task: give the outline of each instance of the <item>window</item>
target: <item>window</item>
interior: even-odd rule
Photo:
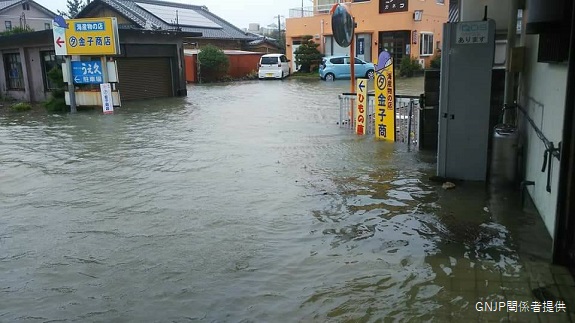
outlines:
[[[433,39],[433,34],[431,33],[420,33],[420,56],[429,56],[433,55],[433,48],[434,44]]]
[[[261,64],[264,65],[271,65],[278,64],[278,58],[276,57],[262,57],[261,60]]]
[[[9,90],[23,90],[24,86],[22,68],[20,57],[20,53],[11,53],[9,54],[4,54],[4,62],[6,78],[7,88]]]
[[[287,62],[287,57],[283,55],[281,56],[280,57],[281,62]]]
[[[63,63],[63,57],[55,55],[55,51],[44,51],[40,52],[43,70],[44,87],[46,91],[52,90],[56,88],[56,84],[48,77],[48,73],[55,67],[61,68],[61,64]]]
[[[330,62],[333,64],[344,64],[344,58],[342,57],[338,57],[340,58],[334,58],[330,59]]]
[[[49,23],[45,23],[44,28],[45,26],[45,30],[47,30],[51,29],[51,24]]]
[[[7,30],[11,30],[12,28],[12,22],[10,21],[5,21],[5,29]]]
[[[24,10],[28,11],[30,10],[30,6],[29,3],[26,2],[22,4],[23,11]]]
[[[439,4],[444,4],[445,0],[436,0],[436,3]]]

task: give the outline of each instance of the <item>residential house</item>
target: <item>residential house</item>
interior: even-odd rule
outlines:
[[[202,34],[198,37],[188,37],[184,38],[184,44],[187,49],[197,49],[209,44],[214,45],[221,49],[236,50],[244,49],[246,43],[256,39],[225,20],[210,12],[206,6],[193,5],[154,0],[94,0],[78,14],[78,18],[93,17],[116,17],[121,28],[128,29],[161,30],[188,32]]]
[[[442,24],[448,21],[449,13],[449,8],[447,0],[352,0],[348,5],[357,25],[355,31],[356,37],[355,48],[356,56],[367,61],[375,61],[381,51],[386,50],[391,53],[397,63],[407,56],[417,59],[422,66],[428,66],[431,59],[441,47],[442,33]],[[343,48],[337,44],[333,38],[331,22],[330,9],[337,0],[313,0],[313,7],[291,8],[286,24],[286,50],[288,58],[294,62],[293,54],[300,44],[303,36],[311,35],[314,41],[320,44],[319,50],[327,56],[334,55],[349,55],[349,48]]]
[[[51,22],[56,15],[56,14],[32,0],[0,0],[0,18],[2,22],[0,25],[0,32],[10,31],[14,28],[30,28],[37,31],[48,29],[51,29],[52,24]]]

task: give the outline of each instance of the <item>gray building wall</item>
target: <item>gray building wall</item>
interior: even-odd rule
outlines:
[[[54,17],[34,5],[34,3],[30,3],[29,10],[24,10],[22,5],[17,5],[0,13],[0,32],[6,31],[6,23],[7,21],[11,22],[12,28],[17,27],[24,27],[24,23],[28,26],[36,31],[39,31],[47,29],[51,29],[51,24]],[[48,27],[44,24],[50,25]]]

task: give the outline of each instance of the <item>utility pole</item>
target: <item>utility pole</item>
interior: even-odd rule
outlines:
[[[281,46],[281,40],[280,42],[281,36],[281,23],[280,18],[284,16],[279,15],[277,16],[278,22],[278,36],[277,43],[278,41],[278,46]]]

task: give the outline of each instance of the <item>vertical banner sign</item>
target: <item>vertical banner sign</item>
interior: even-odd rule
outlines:
[[[375,132],[376,138],[392,141],[395,141],[395,91],[393,63],[392,59],[388,53],[384,51],[380,55],[378,62],[374,85],[375,85]]]
[[[111,83],[103,83],[101,84],[100,85],[101,94],[103,109],[103,113],[106,114],[112,114],[114,111],[112,97]]]
[[[368,101],[367,90],[367,85],[368,79],[357,79],[356,100],[356,110],[354,115],[356,119],[355,121],[356,129],[356,134],[360,135],[364,135],[366,132],[367,108]]]

